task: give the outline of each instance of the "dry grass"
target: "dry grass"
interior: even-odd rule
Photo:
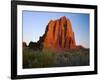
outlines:
[[[86,50],[70,51],[67,51],[56,53],[50,50],[39,51],[39,50],[36,51],[32,49],[28,48],[24,48],[23,51],[23,68],[38,68],[53,67],[57,67],[72,66],[84,66],[89,65],[89,51],[88,49]]]

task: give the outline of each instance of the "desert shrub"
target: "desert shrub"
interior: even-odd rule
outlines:
[[[42,52],[43,51],[35,51],[31,49],[27,48],[28,49],[24,49],[23,52],[23,68],[32,68],[45,67],[50,67],[51,66],[52,67],[53,66],[53,62],[55,58],[54,59],[55,55],[52,51],[46,50]]]
[[[52,67],[57,67],[72,66],[82,66],[89,65],[89,50],[85,50],[73,51],[56,52],[52,52],[54,51],[48,49],[44,49],[43,51],[31,49],[29,48],[24,48],[23,51],[23,68],[37,68]]]

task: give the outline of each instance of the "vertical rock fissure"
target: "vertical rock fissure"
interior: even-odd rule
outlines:
[[[69,39],[69,48],[71,48],[71,36]]]
[[[60,48],[62,44],[62,33],[61,26],[61,22],[59,20],[59,44]]]
[[[56,24],[57,23],[54,23],[53,32],[53,36],[55,39],[55,30],[56,26],[55,28]]]
[[[64,49],[66,46],[66,39],[67,27],[67,23],[66,25],[67,21],[66,21],[64,25]]]

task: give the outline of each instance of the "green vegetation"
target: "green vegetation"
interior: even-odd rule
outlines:
[[[44,51],[35,50],[28,48],[24,48],[23,51],[23,68],[37,68],[52,67],[57,67],[72,66],[84,66],[89,65],[89,50],[87,49],[83,50],[83,49],[73,51],[69,51],[57,52],[59,53],[55,52],[54,52],[50,50],[42,50]]]

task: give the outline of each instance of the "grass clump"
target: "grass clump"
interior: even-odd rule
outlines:
[[[86,50],[70,51],[58,52],[54,52],[50,50],[46,49],[42,51],[38,50],[36,50],[28,48],[24,48],[23,51],[23,68],[38,68],[53,67],[57,67],[72,66],[84,66],[89,65],[89,51],[88,49]]]

